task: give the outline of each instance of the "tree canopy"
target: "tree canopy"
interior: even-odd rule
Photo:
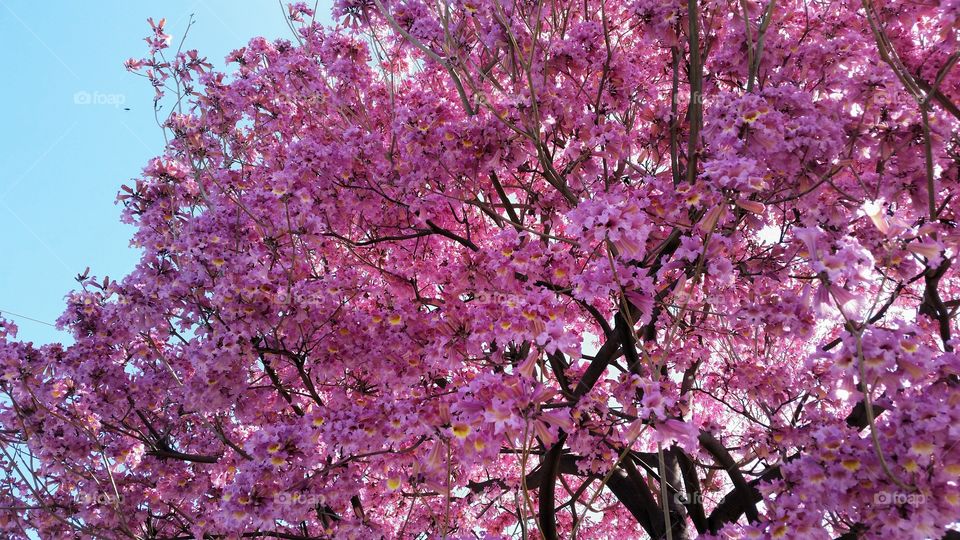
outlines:
[[[0,530],[5,537],[183,540],[207,538],[798,538],[942,538],[960,517],[960,370],[954,319],[960,305],[958,205],[960,1],[787,0],[449,0],[338,0],[335,27],[322,27],[305,4],[289,5],[290,40],[254,39],[228,56],[231,73],[221,72],[152,19],[148,55],[126,65],[154,86],[166,146],[118,196],[142,257],[133,273],[118,280],[82,274],[58,323],[75,337],[70,345],[22,343],[12,322],[0,320]]]

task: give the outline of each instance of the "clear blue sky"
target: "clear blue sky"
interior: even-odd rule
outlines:
[[[163,138],[153,118],[152,89],[146,80],[125,71],[123,61],[146,54],[147,17],[167,18],[167,30],[177,44],[192,13],[195,21],[184,48],[196,48],[216,66],[222,67],[224,55],[256,36],[291,38],[276,0],[196,0],[64,2],[53,3],[30,0],[0,0],[0,103],[4,105],[3,130],[0,136],[0,311],[20,327],[19,339],[41,343],[70,340],[64,333],[28,318],[51,323],[62,313],[64,296],[77,285],[73,278],[89,265],[92,274],[119,279],[131,270],[139,254],[127,244],[133,230],[119,222],[120,207],[114,203],[119,186],[137,177],[148,159],[162,152]],[[330,0],[322,0],[318,9],[321,21],[329,21]]]

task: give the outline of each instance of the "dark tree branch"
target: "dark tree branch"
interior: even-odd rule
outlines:
[[[566,436],[564,433],[560,438],[550,449],[544,457],[541,467],[544,480],[540,487],[539,494],[539,521],[541,533],[546,540],[559,540],[557,529],[555,495],[555,487],[560,468],[561,455]]]
[[[738,466],[726,447],[708,431],[701,431],[699,441],[705,450],[712,455],[717,462],[724,468],[734,485],[734,490],[742,500],[746,501],[744,509],[750,521],[757,521],[759,517],[753,494],[757,490],[748,484]]]

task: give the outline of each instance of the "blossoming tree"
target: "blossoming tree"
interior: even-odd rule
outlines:
[[[303,3],[288,6],[292,41],[255,39],[229,56],[234,73],[217,73],[197,52],[173,48],[163,21],[151,22],[150,55],[127,66],[153,83],[168,146],[119,197],[143,259],[120,281],[82,275],[59,323],[75,336],[71,346],[19,343],[13,323],[0,321],[0,531],[7,538],[454,538],[956,538],[949,526],[960,519],[960,366],[953,318],[960,307],[958,204],[960,2],[784,0],[519,0],[343,0],[337,6],[338,28],[321,28]]]

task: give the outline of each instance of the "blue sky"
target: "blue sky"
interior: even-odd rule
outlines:
[[[19,326],[19,338],[39,344],[70,339],[49,325],[62,313],[64,296],[77,285],[73,278],[89,265],[92,274],[119,279],[132,269],[139,254],[127,245],[133,230],[119,222],[120,207],[114,203],[119,186],[137,177],[148,159],[162,152],[163,137],[155,122],[152,105],[153,90],[145,79],[124,71],[123,61],[146,54],[147,17],[167,18],[167,31],[177,44],[192,13],[195,19],[184,48],[195,48],[217,66],[223,66],[224,55],[256,36],[290,38],[279,3],[274,0],[197,0],[65,2],[54,4],[29,0],[0,0],[0,72],[5,82],[0,87],[0,100],[4,105],[4,128],[0,138],[0,312]],[[322,20],[329,21],[329,0],[324,0],[318,10]]]

